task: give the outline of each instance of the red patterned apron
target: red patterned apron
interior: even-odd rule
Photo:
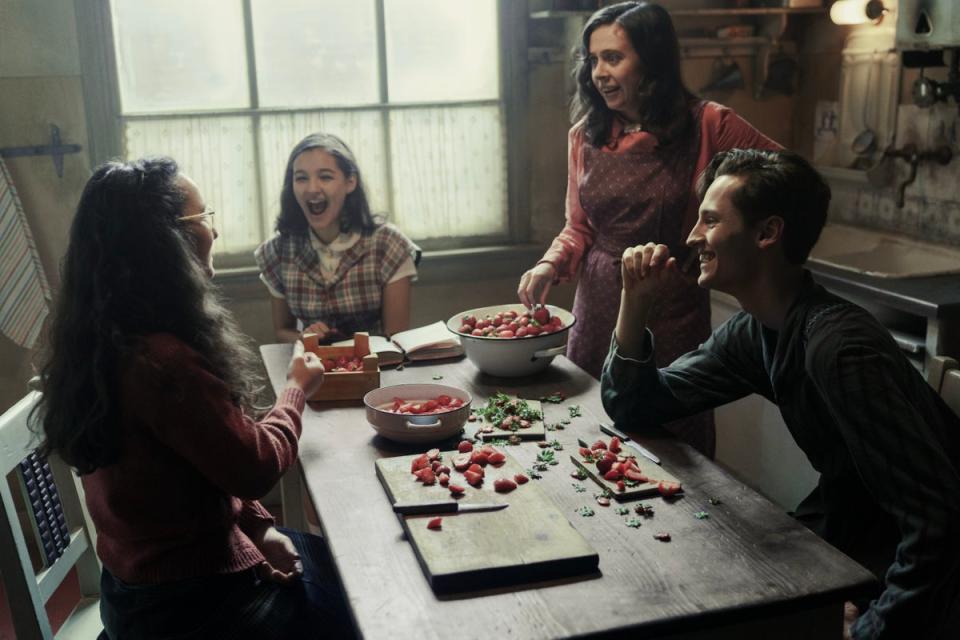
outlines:
[[[693,109],[694,125],[690,135],[663,149],[644,148],[624,153],[605,152],[589,144],[583,144],[583,174],[579,186],[580,202],[595,231],[595,242],[585,256],[573,308],[578,321],[571,330],[567,352],[569,358],[598,379],[619,311],[621,283],[619,259],[625,248],[652,241],[667,245],[680,264],[684,264],[692,251],[685,246],[684,223],[700,145],[702,102]],[[709,293],[696,284],[697,268],[695,264],[681,285],[668,291],[658,302],[649,320],[649,326],[655,335],[657,366],[666,366],[679,356],[698,347],[710,334]],[[712,411],[666,425],[668,429],[712,459],[715,449],[715,433]]]

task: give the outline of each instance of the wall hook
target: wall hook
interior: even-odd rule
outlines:
[[[76,153],[82,150],[82,146],[75,144],[62,144],[59,127],[54,124],[50,125],[51,133],[50,144],[42,145],[0,148],[0,156],[5,158],[44,155],[51,155],[57,176],[63,178],[63,158],[65,154]]]

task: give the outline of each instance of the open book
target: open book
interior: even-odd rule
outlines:
[[[381,365],[392,365],[401,363],[405,360],[415,361],[441,359],[456,357],[465,353],[457,335],[450,332],[443,321],[438,321],[432,324],[396,333],[389,339],[379,336],[369,335],[369,345],[372,352],[377,354]],[[333,346],[352,346],[353,339],[334,343]]]

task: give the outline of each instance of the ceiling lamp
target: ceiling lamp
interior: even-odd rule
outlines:
[[[887,11],[883,4],[882,0],[837,0],[830,9],[830,20],[839,25],[850,25],[868,22],[879,23]]]

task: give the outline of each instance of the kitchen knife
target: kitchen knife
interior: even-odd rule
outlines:
[[[623,443],[633,448],[646,458],[658,465],[662,464],[660,459],[650,451],[641,445],[632,440],[628,435],[609,424],[605,423],[599,423],[600,430],[604,433],[609,435],[618,437]]]
[[[459,503],[455,501],[442,501],[443,502],[397,503],[393,505],[394,512],[407,515],[442,513],[461,513],[491,511],[503,509],[509,506],[509,503]]]

